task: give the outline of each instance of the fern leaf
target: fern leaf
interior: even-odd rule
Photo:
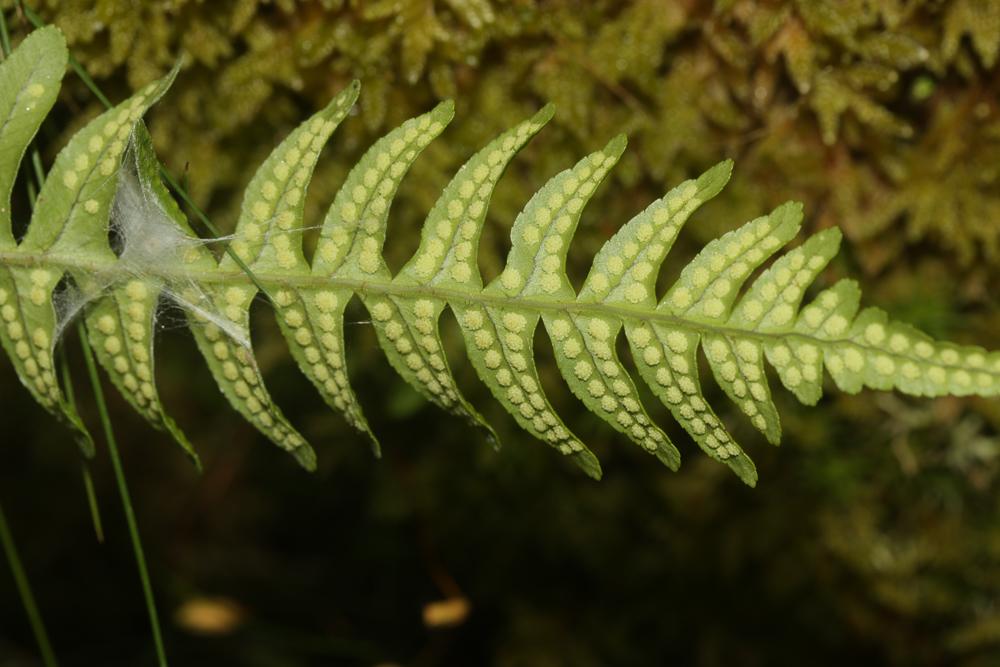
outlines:
[[[86,306],[86,324],[89,341],[98,361],[122,396],[156,429],[168,432],[196,464],[200,466],[196,452],[187,437],[164,410],[154,383],[154,340],[156,310],[165,286],[164,280],[154,279],[142,280],[151,264],[184,261],[182,257],[163,251],[170,249],[154,239],[171,238],[186,238],[189,247],[196,242],[190,229],[180,228],[163,212],[163,207],[174,207],[174,220],[183,218],[158,177],[159,164],[152,149],[152,141],[143,125],[139,124],[134,132],[135,150],[131,156],[132,168],[120,172],[116,196],[116,208],[133,212],[128,216],[119,216],[119,224],[126,226],[121,232],[127,242],[120,252],[120,263],[133,266],[134,277],[123,285],[118,285]],[[137,223],[137,217],[146,226],[155,228],[158,233],[149,235],[134,234],[127,228]]]
[[[68,55],[62,34],[53,26],[31,33],[0,66],[0,147],[0,191],[4,199],[0,211],[0,245],[5,248],[13,247],[14,241],[11,226],[10,200],[17,169],[30,143],[57,97],[61,80],[67,65]]]
[[[255,283],[231,257],[217,258],[194,233],[162,182],[142,114],[169,87],[173,73],[90,123],[60,153],[20,245],[11,234],[9,196],[22,154],[54,100],[66,55],[58,30],[33,34],[1,67],[0,184],[7,200],[0,232],[0,338],[21,379],[42,405],[84,433],[83,424],[64,400],[50,367],[63,313],[55,312],[53,288],[67,276],[81,292],[90,344],[121,394],[155,427],[168,431],[194,457],[190,443],[162,407],[153,380],[153,336],[157,302],[167,296],[187,312],[192,333],[223,395],[253,426],[311,470],[316,455],[268,394],[251,345],[248,309],[263,284],[296,362],[327,403],[380,448],[347,378],[343,322],[345,306],[356,294],[368,309],[382,350],[403,379],[438,406],[496,434],[461,394],[444,353],[438,322],[445,307],[455,312],[473,366],[482,381],[522,428],[567,456],[594,478],[602,476],[599,461],[556,413],[542,388],[533,353],[539,321],[552,342],[558,367],[573,394],[596,416],[674,470],[680,453],[643,407],[637,388],[616,350],[623,330],[640,376],[705,453],[730,467],[749,486],[758,482],[754,464],[703,396],[697,350],[702,347],[716,383],[755,427],[776,445],[782,433],[764,363],[773,366],[782,385],[804,404],[815,404],[822,395],[824,366],[839,389],[848,393],[870,388],[924,396],[1000,394],[1000,353],[933,340],[875,308],[861,309],[857,283],[841,279],[803,306],[807,291],[838,250],[841,234],[830,228],[771,261],[801,228],[802,206],[788,203],[708,243],[658,300],[654,286],[662,265],[685,221],[725,186],[733,166],[727,161],[674,188],[629,221],[600,249],[578,294],[565,273],[567,253],[583,209],[626,149],[623,135],[552,178],[531,198],[512,226],[510,252],[502,273],[484,288],[476,256],[491,194],[510,161],[553,115],[551,106],[514,126],[474,155],[457,173],[427,216],[418,250],[394,277],[382,257],[391,202],[401,181],[421,151],[442,131],[455,113],[450,102],[406,122],[375,143],[349,174],[324,220],[314,257],[303,254],[303,199],[320,151],[359,95],[355,82],[276,147],[248,185],[231,248],[254,273]],[[109,244],[112,221],[118,247]],[[745,284],[769,260],[771,265]]]
[[[552,116],[554,108],[550,105],[500,136],[472,157],[456,174],[432,209],[424,225],[420,247],[392,281],[397,286],[435,285],[452,289],[483,288],[476,253],[491,194],[505,168],[517,152]],[[448,302],[438,298],[409,297],[400,295],[387,298],[389,318],[374,318],[381,346],[403,378],[434,403],[484,428],[495,444],[500,444],[495,431],[459,392],[445,357],[439,331],[439,317]]]
[[[616,317],[545,314],[545,326],[554,343],[554,351],[559,368],[574,394],[592,411],[644,449],[654,454],[669,467],[675,469],[679,466],[680,454],[664,433],[655,426],[641,404],[635,387],[618,358],[614,343],[622,324]],[[565,207],[571,211],[570,215],[554,210],[555,250],[546,239],[542,244],[543,257],[534,261],[543,272],[532,290],[537,295],[549,294],[552,300],[571,300],[575,295],[565,276],[566,249],[583,206],[573,212],[573,204],[590,197],[595,186],[617,161],[624,147],[624,138],[620,137],[601,152],[584,159],[566,179],[553,179],[552,184],[561,185],[567,196]],[[577,179],[582,181],[579,189],[583,196],[571,197],[569,186]],[[551,291],[551,274],[558,272],[560,283],[557,289]],[[591,272],[584,289],[592,287],[599,274]],[[529,235],[529,228],[521,229],[521,235]],[[630,297],[636,288],[628,287]],[[637,249],[638,243],[626,241]],[[557,186],[555,197],[561,197]]]
[[[64,37],[56,28],[32,32],[0,66],[0,165],[0,249],[11,250],[16,247],[11,220],[11,195],[19,164],[46,115],[55,102],[68,59]],[[93,445],[89,434],[73,407],[67,403],[58,385],[53,367],[55,316],[49,292],[54,285],[50,272],[5,266],[0,271],[0,315],[4,323],[0,330],[0,342],[13,363],[19,379],[41,405],[73,428],[83,451],[88,454],[93,453]]]
[[[4,341],[21,379],[41,404],[71,424],[80,434],[85,452],[91,449],[89,434],[71,406],[64,399],[52,369],[58,319],[52,295],[64,272],[55,268],[61,256],[71,256],[79,262],[103,262],[116,258],[109,245],[106,223],[115,192],[119,163],[134,127],[146,110],[168,89],[176,73],[176,68],[168,77],[147,86],[127,101],[99,116],[82,129],[58,155],[52,172],[40,191],[27,232],[16,249],[20,253],[43,254],[52,259],[52,266],[8,267],[8,273]],[[27,145],[54,100],[68,56],[60,32],[47,29],[35,32],[2,66],[5,92],[30,99],[12,104],[8,121],[14,131],[3,140],[11,142],[9,150],[14,159],[6,174],[7,194]],[[97,288],[95,276],[82,265],[70,270],[78,286],[85,291]],[[115,354],[124,345],[118,336],[110,336],[102,342],[106,353]]]
[[[376,143],[348,175],[325,219],[313,266],[313,276],[337,276],[364,282],[372,278],[387,280],[391,277],[381,254],[385,238],[389,206],[398,186],[409,167],[426,145],[442,131],[453,115],[453,103],[442,103],[433,111],[408,121]],[[403,316],[402,305],[382,296],[362,294],[363,301],[372,314],[381,344],[391,364],[403,377],[422,390],[424,385],[413,383],[415,374],[429,367],[430,358],[443,359],[439,345],[413,345],[405,352],[394,345],[385,332],[386,325],[393,323],[392,331],[401,326],[405,332],[414,325]],[[323,291],[312,294],[317,312],[322,308],[324,299],[337,301],[332,316],[337,319],[335,337],[327,341],[336,343],[336,349],[326,345],[327,355],[335,355],[337,365],[331,369],[334,382],[344,389],[360,419],[360,408],[347,382],[342,329],[343,310],[351,296],[351,290]],[[392,338],[400,342],[414,333],[410,331]],[[378,443],[372,437],[377,452]]]
[[[325,108],[303,124],[273,151],[251,180],[246,192],[232,247],[236,254],[256,272],[278,271],[303,276],[309,271],[302,252],[303,203],[304,194],[322,147],[356,100],[359,87],[355,82],[339,95]],[[196,339],[218,385],[232,405],[254,426],[273,441],[294,454],[301,464],[310,470],[315,464],[315,454],[305,440],[289,422],[271,399],[249,344],[249,307],[257,292],[254,286],[229,286],[215,287],[207,297],[210,303],[208,310],[221,314],[226,330],[208,318],[194,330]],[[288,330],[292,317],[282,311],[284,302],[294,299],[289,290],[277,288],[275,292],[282,330],[292,343],[293,355],[304,370],[309,368],[308,361]],[[239,268],[232,257],[224,256],[220,263],[220,270],[235,272]],[[314,376],[307,369],[307,375],[315,382]],[[239,334],[234,340],[233,327]]]

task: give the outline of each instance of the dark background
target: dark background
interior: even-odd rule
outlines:
[[[561,383],[544,336],[537,342],[540,370],[557,408],[601,458],[606,478],[595,484],[550,449],[521,433],[473,376],[449,314],[444,333],[462,389],[496,426],[505,446],[495,453],[477,431],[425,404],[392,373],[358,304],[348,310],[351,377],[385,452],[376,462],[365,441],[323,405],[293,364],[266,305],[254,308],[254,345],[275,399],[318,449],[319,471],[309,476],[226,407],[175,314],[165,313],[158,341],[158,384],[164,403],[198,448],[206,468],[200,477],[166,436],[152,431],[106,386],[173,665],[843,665],[1000,665],[1000,535],[998,486],[1000,401],[975,399],[915,400],[895,394],[828,395],[812,409],[777,391],[785,434],[781,449],[768,446],[708,381],[708,397],[759,466],[760,484],[753,490],[701,454],[653,399],[646,404],[683,451],[681,472],[668,472],[578,406]],[[444,98],[456,98],[456,119],[409,173],[393,208],[386,257],[397,269],[416,247],[420,222],[455,168],[490,138],[551,100],[558,115],[516,159],[494,198],[480,257],[487,279],[498,273],[515,213],[546,179],[622,130],[631,138],[625,157],[588,208],[571,252],[571,276],[578,285],[593,252],[625,221],[676,183],[729,156],[737,160],[733,183],[689,223],[661,278],[665,287],[702,243],[789,198],[805,202],[809,232],[837,224],[847,233],[844,249],[820,285],[850,274],[861,281],[865,299],[939,337],[996,348],[1000,309],[994,285],[1000,276],[1000,110],[997,99],[1000,4],[993,0],[634,1],[450,0],[339,1],[45,0],[35,8],[65,31],[73,52],[114,101],[166,71],[181,51],[190,55],[174,88],[148,117],[159,153],[224,230],[232,227],[244,184],[277,141],[356,76],[363,82],[357,113],[343,123],[322,158],[308,198],[308,219],[318,222],[350,166],[379,135]],[[96,543],[82,484],[80,458],[69,434],[31,401],[6,363],[0,365],[0,495],[62,665],[154,665],[141,590],[104,444],[91,466],[108,539]],[[38,665],[35,645],[6,568],[0,571],[0,666]],[[46,161],[100,106],[72,73],[40,140]],[[99,433],[76,337],[64,340],[86,420]],[[446,625],[424,615],[428,604],[466,599]],[[15,42],[29,28],[7,0]]]

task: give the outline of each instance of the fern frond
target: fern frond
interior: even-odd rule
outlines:
[[[715,380],[755,427],[776,445],[782,432],[765,370],[765,359],[786,388],[805,404],[815,404],[822,395],[823,368],[845,393],[871,388],[925,396],[1000,393],[1000,353],[938,342],[870,307],[859,312],[860,291],[854,282],[842,279],[802,306],[807,290],[839,249],[840,231],[826,229],[780,257],[747,286],[747,280],[799,232],[803,208],[791,202],[708,243],[659,299],[655,279],[687,218],[725,186],[733,167],[728,160],[671,190],[624,225],[599,251],[579,292],[569,282],[564,263],[583,208],[626,149],[623,135],[548,181],[529,201],[511,228],[512,246],[502,273],[485,287],[475,260],[491,194],[509,162],[552,116],[551,105],[511,128],[473,156],[450,181],[424,223],[419,249],[395,276],[382,258],[390,205],[408,167],[454,116],[450,102],[406,122],[377,142],[351,171],[324,219],[315,255],[308,260],[303,250],[303,199],[321,149],[359,96],[356,82],[290,134],[264,162],[248,186],[231,246],[257,282],[230,256],[216,257],[193,231],[162,182],[142,114],[170,86],[171,75],[89,123],[59,154],[23,241],[15,243],[10,224],[9,194],[24,150],[54,100],[66,57],[59,31],[49,28],[31,35],[0,68],[0,181],[5,199],[0,225],[0,338],[22,381],[41,404],[85,434],[83,425],[64,399],[50,366],[61,323],[70,313],[55,311],[53,289],[67,275],[80,291],[90,345],[121,394],[155,427],[166,430],[193,455],[193,449],[157,398],[153,375],[153,332],[158,301],[168,297],[185,310],[199,349],[223,395],[253,426],[311,470],[316,454],[272,401],[253,354],[248,312],[260,284],[266,289],[294,359],[328,404],[380,448],[347,378],[343,328],[344,308],[356,294],[369,311],[382,349],[399,376],[436,405],[496,435],[476,409],[461,395],[444,353],[438,321],[445,307],[456,314],[474,369],[500,403],[526,431],[573,459],[589,476],[602,476],[596,457],[559,417],[542,388],[532,351],[539,322],[552,342],[558,367],[571,390],[593,414],[674,470],[680,463],[679,451],[647,413],[629,372],[615,346],[623,330],[641,377],[701,448],[752,486],[758,481],[755,466],[705,399],[698,370],[698,348],[703,349]],[[111,221],[119,247],[110,244]]]

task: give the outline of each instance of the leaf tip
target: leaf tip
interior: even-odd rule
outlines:
[[[361,84],[359,79],[353,79],[348,85],[335,95],[327,106],[327,109],[343,109],[347,107],[353,106],[360,94]]]
[[[770,215],[771,217],[779,220],[778,224],[776,228],[780,228],[789,225],[798,228],[801,224],[804,214],[804,208],[802,202],[788,201],[777,207]]]
[[[532,123],[540,125],[545,124],[554,117],[556,106],[553,102],[549,102],[537,112],[535,114],[531,119]]]
[[[576,464],[590,477],[596,481],[602,480],[603,472],[600,463],[596,456],[589,449],[585,449],[573,454],[573,458]]]
[[[604,149],[605,153],[614,157],[617,159],[624,151],[627,145],[627,134],[621,133],[610,140]]]
[[[758,474],[754,463],[745,453],[741,452],[738,456],[725,462],[747,486],[751,488],[755,488],[758,481]]]
[[[657,459],[673,472],[677,472],[680,468],[681,461],[679,452],[672,444],[668,447],[664,446],[660,447],[655,453]]]
[[[317,468],[317,458],[314,450],[308,444],[304,444],[290,451],[298,463],[308,472],[315,472]]]
[[[37,41],[40,42],[49,42],[46,48],[66,50],[67,46],[65,36],[61,29],[54,25],[49,24],[32,30],[25,38],[22,45]],[[19,45],[13,50],[16,51],[21,45]]]
[[[382,451],[380,442],[370,430],[368,430],[367,433],[369,437],[370,446],[372,454],[375,459],[382,459]]]
[[[716,172],[720,175],[723,175],[727,181],[731,177],[734,167],[734,161],[731,159],[725,159],[713,167],[709,172]]]
[[[441,102],[433,109],[431,113],[440,120],[445,123],[446,123],[453,119],[455,112],[455,103],[453,99],[448,99]]]
[[[734,162],[730,159],[726,159],[713,166],[702,174],[697,180],[698,189],[703,193],[699,196],[704,200],[710,199],[720,192],[730,180],[734,166]]]
[[[843,238],[843,231],[838,227],[830,227],[818,233],[817,236],[819,236],[825,240],[828,239],[838,247]]]

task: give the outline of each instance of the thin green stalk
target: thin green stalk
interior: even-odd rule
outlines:
[[[7,560],[30,625],[40,652],[43,663],[46,667],[57,667],[58,663],[56,659],[37,605],[1,505],[0,506],[0,541]],[[0,45],[4,60],[11,54],[11,45],[5,15],[0,11]],[[33,205],[34,201],[33,185],[29,179],[29,196]]]
[[[36,146],[33,143],[31,151],[31,162],[38,184],[39,191],[40,190],[45,180],[45,172],[41,160],[40,154]]]
[[[58,663],[53,652],[49,639],[11,534],[3,510],[0,505],[0,541],[10,567],[16,586],[41,654],[43,665],[47,667],[57,667]]]
[[[105,539],[99,505],[91,472],[87,463],[82,461],[81,468],[85,492],[88,502],[88,506],[91,516],[96,538],[99,543],[103,544]]]
[[[0,21],[0,46],[2,46],[3,55],[5,60],[9,56],[12,50],[11,48],[11,44],[6,22],[6,17],[3,17]]]
[[[219,237],[223,235],[207,215],[192,199],[186,189],[179,184],[161,162],[159,169],[161,175],[167,183],[177,194],[213,236]],[[75,57],[70,52],[69,57],[70,65],[77,75],[104,106],[109,109],[114,106]],[[249,266],[227,244],[225,251],[243,272],[247,274],[251,281],[260,292],[271,300],[271,295]],[[27,18],[37,29],[46,25],[43,19],[24,3],[19,1],[19,5]]]
[[[84,487],[96,537],[99,543],[104,543],[104,532],[94,485],[90,470],[86,461],[82,461],[81,465]],[[44,182],[45,178],[44,168],[42,164],[40,154],[36,146],[31,145],[30,158],[34,174],[34,180],[29,175],[26,185],[30,208],[34,208],[39,190]],[[67,400],[70,405],[76,408],[75,394],[69,371],[64,348],[60,360],[60,369]],[[0,41],[5,58],[10,52],[10,44],[5,16],[0,13]]]
[[[29,201],[33,208],[35,202],[37,198],[37,189],[34,180],[28,179],[26,183],[26,188]]]
[[[82,476],[89,509],[96,537],[99,543],[104,543],[104,531],[95,489],[88,462],[82,459],[81,464]],[[63,385],[68,403],[76,408],[75,393],[64,348],[61,348],[60,361],[60,369]]]
[[[93,355],[87,341],[85,329],[82,323],[78,323],[81,346],[94,393],[94,399],[98,409],[124,511],[142,586],[159,666],[164,667],[168,665],[151,583],[135,515],[130,496],[110,417],[104,397],[102,387]]]
[[[78,331],[96,404],[99,412],[113,467],[139,572],[159,665],[164,667],[168,665],[148,570],[119,452],[95,362],[87,342],[85,327],[79,321]],[[98,539],[103,542],[103,531],[98,511],[92,478],[85,464],[83,474],[85,487]],[[70,63],[87,85],[103,104],[110,108],[111,104],[75,58],[70,54]],[[44,169],[37,149],[34,149],[31,158],[34,173],[40,188],[45,179]],[[10,53],[10,48],[5,15],[0,11],[0,40],[5,56]],[[21,8],[36,27],[43,25],[40,19],[27,7],[19,3]],[[30,596],[30,589],[25,604],[30,616],[37,618],[37,610]],[[63,369],[68,395],[72,401],[72,384],[69,380],[65,364]],[[4,523],[2,527],[5,536],[9,538]],[[16,555],[11,542],[9,551]],[[27,586],[21,571],[21,580]],[[5,538],[5,550],[9,540]],[[15,561],[12,557],[12,570]],[[47,649],[47,640],[43,650]]]

